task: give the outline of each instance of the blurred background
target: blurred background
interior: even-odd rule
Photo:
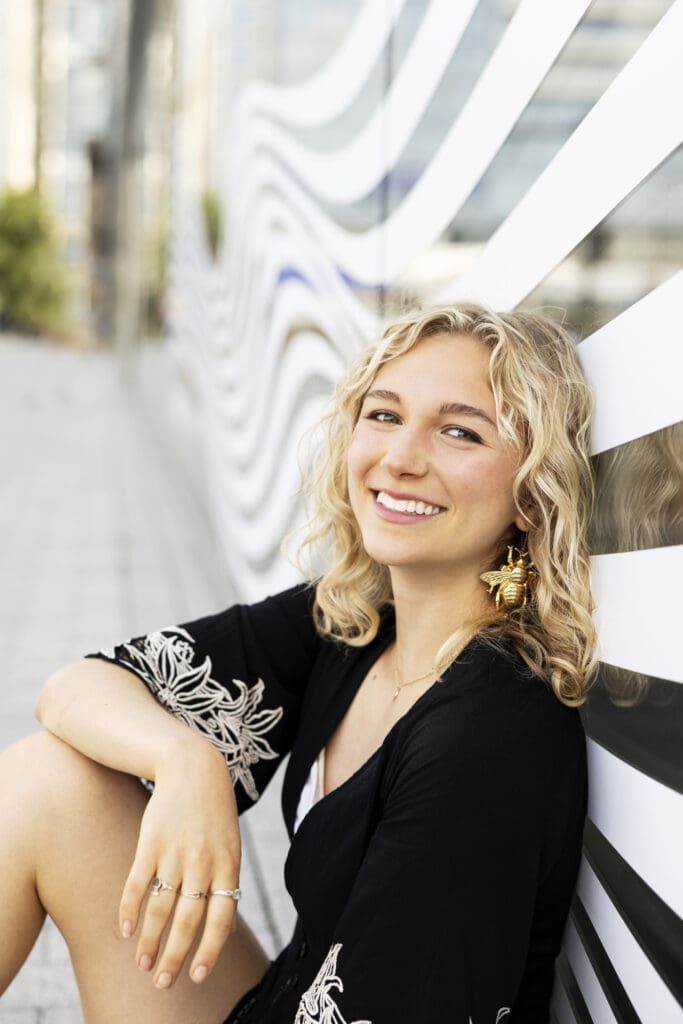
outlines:
[[[584,715],[592,777],[584,863],[558,969],[553,1013],[556,1024],[670,1024],[682,1020],[683,878],[683,724],[679,581],[683,573],[683,105],[682,0],[319,0],[0,0],[0,650],[5,668],[0,740],[7,743],[32,729],[31,706],[46,674],[95,647],[280,589],[297,577],[279,545],[299,519],[297,445],[321,411],[347,358],[407,305],[472,298],[502,309],[542,309],[571,325],[596,401],[593,455],[598,487],[591,542],[603,663]],[[276,782],[245,820],[247,915],[272,956],[288,939],[294,913],[281,880],[285,847]],[[81,1018],[64,948],[48,927],[26,969],[0,1003],[0,1023],[76,1024]]]
[[[123,329],[119,319],[134,287],[140,310],[134,335],[159,334],[169,212],[171,114],[173,99],[173,4],[129,4],[120,0],[92,0],[80,3],[32,0],[19,4],[4,1],[0,8],[0,156],[2,275],[2,320],[5,327],[44,334],[83,347],[114,343]],[[135,175],[135,212],[122,195]],[[140,260],[135,269],[121,265],[124,248]]]

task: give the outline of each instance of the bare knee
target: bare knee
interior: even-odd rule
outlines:
[[[40,729],[35,732],[15,742],[0,752],[0,769],[3,773],[12,772],[16,773],[16,781],[31,780],[35,775],[44,773],[45,769],[50,770],[56,759],[64,756],[66,745],[51,734],[44,730]]]
[[[97,763],[45,730],[39,730],[7,747],[0,755],[0,771],[4,774],[11,773],[16,783],[25,786],[40,785],[40,792],[48,795],[58,791],[66,796],[79,793],[82,788],[87,792],[93,787],[116,786],[132,789],[139,785],[130,777]]]
[[[96,763],[46,731],[39,731],[9,746],[0,756],[0,792],[5,793],[2,809],[2,818],[11,817],[15,842],[22,843],[24,853],[37,863],[43,852],[72,833],[79,822],[90,830],[96,827],[98,818],[104,817],[110,822],[124,816],[138,823],[146,801],[145,793],[137,780]]]
[[[56,786],[61,784],[62,775],[69,762],[69,758],[60,741],[44,732],[37,732],[14,743],[0,753],[0,820],[11,827],[14,843],[22,845],[24,854],[28,852],[26,848],[34,838],[48,799]]]
[[[94,763],[46,730],[39,730],[12,744],[0,753],[0,771],[5,773],[9,771],[16,773],[16,781],[30,783],[36,777],[42,778],[53,773],[55,769],[69,772],[73,768],[81,768]]]

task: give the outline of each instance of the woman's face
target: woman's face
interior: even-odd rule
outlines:
[[[391,567],[417,567],[435,574],[479,573],[489,568],[512,524],[527,528],[513,503],[512,486],[519,459],[503,446],[496,425],[495,401],[489,380],[489,352],[485,346],[466,335],[439,334],[421,340],[411,350],[381,367],[363,403],[348,452],[348,479],[350,499],[369,556]]]

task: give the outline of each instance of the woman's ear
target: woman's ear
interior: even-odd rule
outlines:
[[[519,504],[519,508],[514,520],[515,527],[524,533],[528,532],[530,528],[536,527],[539,525],[535,507],[530,500],[521,499]]]

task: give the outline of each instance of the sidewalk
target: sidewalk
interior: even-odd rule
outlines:
[[[0,693],[0,746],[4,746],[36,728],[31,709],[43,681],[55,668],[85,653],[152,628],[197,617],[230,604],[235,597],[221,568],[196,477],[174,453],[173,422],[159,418],[151,407],[141,414],[112,353],[83,353],[0,337],[0,581],[0,656],[4,670]],[[282,769],[262,800],[242,821],[244,855],[241,882],[245,896],[239,907],[269,955],[274,957],[290,936],[295,916],[282,878],[287,841],[278,801]],[[27,964],[0,1001],[0,1024],[81,1024],[82,1018],[66,948],[55,928],[48,922]],[[165,383],[154,392],[163,401],[175,392],[172,371],[153,351],[145,361],[146,371]]]

